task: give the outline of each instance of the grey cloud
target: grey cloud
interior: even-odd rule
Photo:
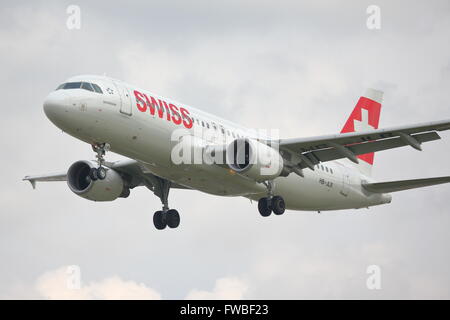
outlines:
[[[188,292],[214,291],[216,280],[225,277],[245,279],[245,298],[449,298],[450,294],[448,235],[449,219],[446,196],[450,188],[442,186],[396,194],[391,205],[364,210],[323,213],[288,212],[284,217],[261,219],[254,203],[238,198],[221,198],[190,191],[174,191],[170,197],[171,205],[182,213],[182,227],[175,232],[155,232],[150,216],[160,205],[159,200],[145,189],[134,190],[130,198],[103,204],[88,202],[73,195],[64,184],[42,184],[34,191],[19,179],[26,174],[64,170],[75,160],[93,158],[90,147],[62,133],[45,118],[41,106],[44,96],[68,76],[86,73],[107,74],[253,127],[282,129],[282,136],[294,137],[337,132],[365,87],[374,86],[386,90],[381,122],[382,126],[450,118],[448,99],[450,46],[448,42],[449,6],[447,1],[392,2],[378,1],[382,11],[382,30],[373,32],[365,28],[365,9],[370,2],[284,2],[228,1],[226,6],[217,6],[208,1],[148,2],[132,2],[123,7],[104,2],[81,2],[82,30],[70,31],[65,28],[66,3],[41,2],[8,3],[0,12],[0,54],[3,113],[0,119],[2,178],[0,182],[0,297],[11,297],[15,292],[24,297],[36,297],[35,293],[25,291],[41,274],[64,265],[79,264],[87,282],[99,282],[114,274],[155,289],[164,298],[184,298]],[[375,177],[382,180],[448,175],[448,133],[442,133],[443,140],[426,145],[421,153],[405,148],[376,154]],[[383,290],[375,292],[365,289],[366,266],[379,263],[383,273]]]

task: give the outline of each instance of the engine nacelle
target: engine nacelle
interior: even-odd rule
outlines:
[[[259,182],[273,179],[280,176],[284,166],[283,159],[278,151],[268,145],[255,140],[245,139],[236,139],[227,146],[226,153],[227,163],[230,168],[240,174],[254,180]]]
[[[128,188],[124,188],[124,182],[120,175],[112,169],[106,168],[106,178],[102,180],[99,179],[94,181],[90,178],[89,173],[91,168],[97,167],[96,163],[91,161],[81,160],[72,164],[68,170],[67,175],[67,183],[72,192],[83,198],[94,201],[113,201],[128,191]]]

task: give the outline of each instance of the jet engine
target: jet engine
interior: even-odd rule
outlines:
[[[97,167],[97,163],[95,162],[85,160],[81,160],[72,164],[68,170],[67,175],[67,183],[72,192],[83,198],[94,201],[112,201],[120,197],[127,197],[129,194],[129,189],[124,186],[124,182],[119,173],[110,168],[106,168],[106,177],[103,179],[92,180],[89,174],[91,169]]]
[[[226,158],[228,166],[237,173],[259,182],[270,180],[280,176],[284,166],[283,159],[278,151],[268,145],[255,140],[239,138],[235,140],[228,145],[226,151]]]

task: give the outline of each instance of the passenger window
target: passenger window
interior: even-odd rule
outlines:
[[[64,89],[76,89],[81,88],[81,82],[72,82],[68,83],[64,84],[63,90]]]
[[[210,127],[208,122],[206,122],[206,126],[209,130]]]
[[[330,167],[330,173],[333,174],[333,171]]]
[[[205,125],[203,121],[201,121],[202,126],[205,127]]]
[[[225,130],[222,126],[221,129],[222,134],[225,134]]]
[[[93,83],[91,84],[94,89],[94,91],[98,93],[103,94],[103,93],[100,87],[97,85]]]
[[[217,130],[216,124],[214,123],[212,123],[213,129],[216,130]]]
[[[321,166],[320,166],[322,171],[324,171],[324,168],[322,164]]]
[[[86,90],[93,91],[94,91],[94,90],[90,83],[84,82],[83,81],[81,88]]]

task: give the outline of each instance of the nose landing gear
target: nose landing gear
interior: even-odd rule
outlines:
[[[96,152],[96,155],[98,166],[97,168],[91,168],[89,174],[90,178],[94,181],[100,179],[98,180],[102,180],[106,178],[106,169],[103,165],[105,161],[104,158],[106,151],[110,151],[110,145],[106,143],[103,143],[99,144],[93,144],[92,147],[93,151]]]

